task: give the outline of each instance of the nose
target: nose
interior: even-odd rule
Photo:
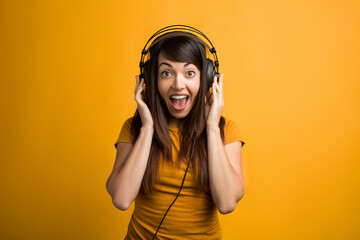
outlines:
[[[175,78],[174,79],[173,86],[174,88],[179,90],[184,89],[186,85],[185,84],[184,78],[181,74],[177,74]]]

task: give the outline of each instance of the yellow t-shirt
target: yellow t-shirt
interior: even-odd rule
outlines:
[[[160,228],[155,239],[172,239],[176,240],[185,239],[200,239],[205,240],[209,239],[213,240],[222,238],[221,226],[218,220],[218,213],[217,208],[212,199],[211,194],[201,193],[196,193],[196,181],[189,167],[183,187],[179,196],[169,211]],[[187,165],[188,159],[181,164],[180,171],[177,167],[173,168],[167,161],[161,161],[159,172],[160,176],[160,182],[154,184],[154,193],[144,195],[140,191],[135,200],[135,207],[128,226],[128,232],[125,239],[152,239],[166,211],[177,195],[180,188]],[[225,139],[225,145],[232,142],[241,141],[243,146],[246,143],[240,140],[241,136],[238,126],[235,122],[225,118],[225,125],[224,129]],[[134,143],[130,132],[131,126],[131,117],[124,124],[115,145],[120,142]],[[177,161],[177,155],[180,148],[179,129],[169,125],[170,134],[173,144],[173,161]],[[179,166],[175,163],[174,166]]]

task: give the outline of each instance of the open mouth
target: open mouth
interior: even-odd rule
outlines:
[[[180,111],[185,109],[187,104],[188,100],[189,97],[186,95],[173,95],[169,97],[172,105],[175,110]]]

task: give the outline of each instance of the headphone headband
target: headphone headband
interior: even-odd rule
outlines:
[[[197,41],[198,41],[204,45],[204,47],[208,48],[210,51],[211,49],[208,44],[206,44],[203,40],[191,33],[187,32],[177,31],[173,31],[175,32],[169,32],[157,37],[151,44],[148,48],[149,49],[150,49],[157,43],[163,39],[170,37],[179,36],[186,36],[191,38]]]
[[[204,47],[208,48],[214,58],[214,69],[216,74],[220,73],[219,72],[219,64],[217,56],[216,51],[210,40],[199,30],[193,27],[185,25],[170,25],[159,30],[151,36],[147,42],[146,43],[141,53],[141,57],[139,66],[140,68],[140,79],[143,75],[143,73],[144,61],[145,57],[148,53],[149,49],[161,40],[172,36],[188,36],[204,45]],[[199,37],[192,33],[195,33],[201,36],[208,41],[209,44],[207,44]],[[150,41],[155,38],[156,37],[157,37],[150,45],[148,48],[146,48]]]

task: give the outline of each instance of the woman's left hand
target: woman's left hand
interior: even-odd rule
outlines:
[[[223,95],[223,78],[224,74],[222,72],[219,77],[219,82],[215,76],[214,78],[212,86],[213,96],[212,103],[210,107],[208,103],[207,105],[207,116],[206,125],[207,127],[212,126],[218,127],[222,112],[224,106]]]

